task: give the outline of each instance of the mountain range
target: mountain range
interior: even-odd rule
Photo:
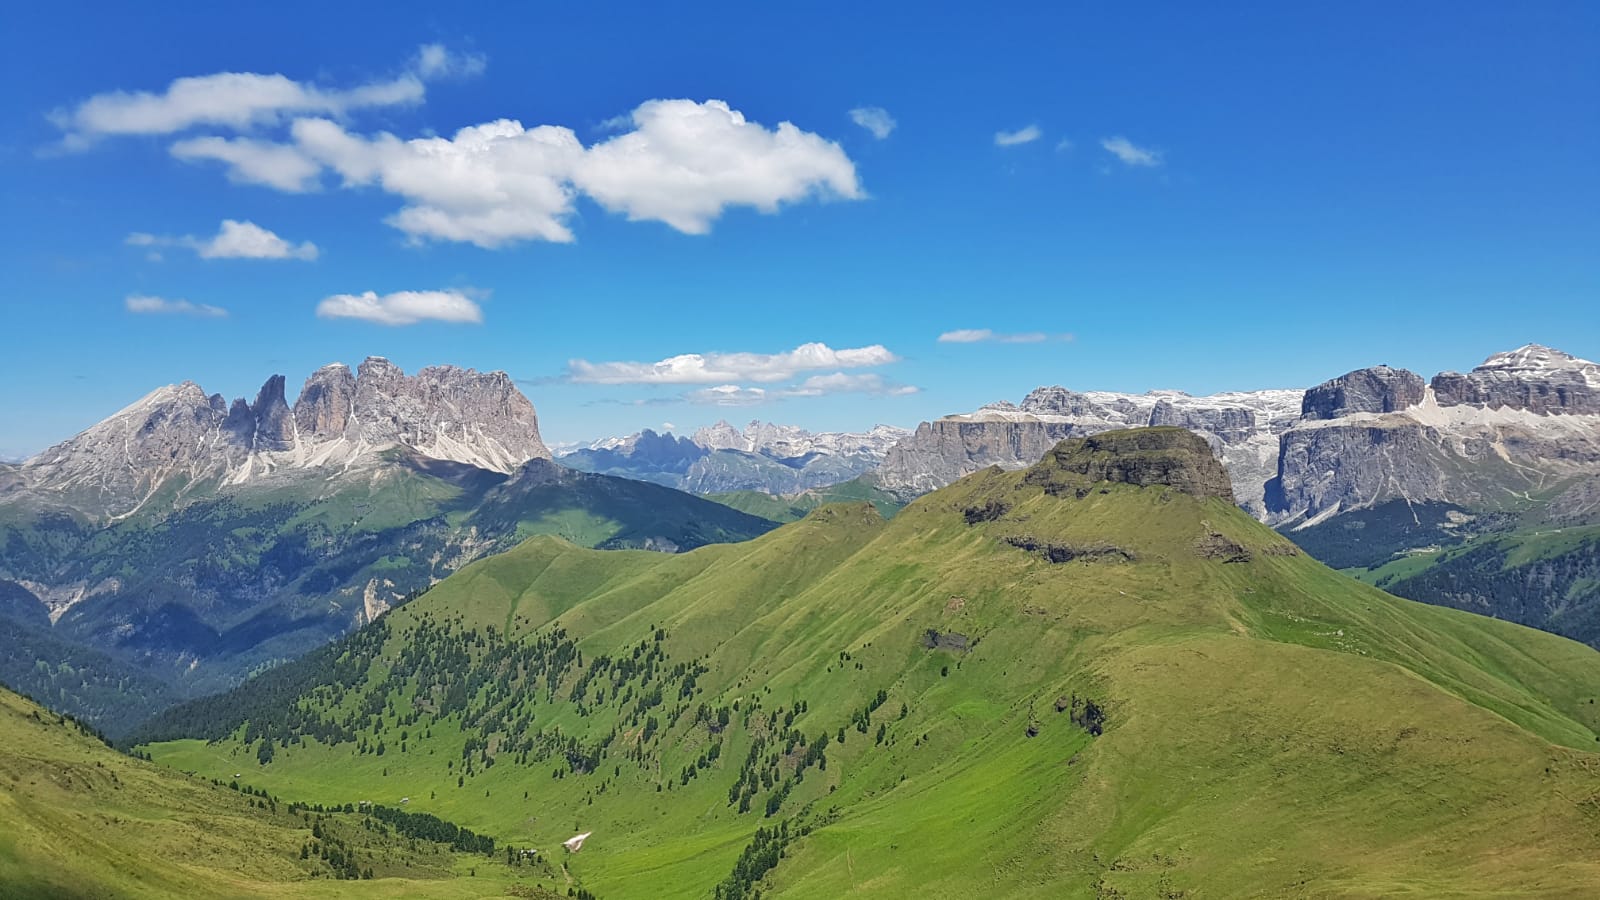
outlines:
[[[353,374],[345,365],[327,366],[310,375],[292,407],[285,401],[283,375],[269,378],[253,402],[224,400],[189,382],[158,389],[108,419],[4,472],[0,487],[0,594],[0,628],[14,635],[20,651],[0,662],[0,678],[110,731],[127,727],[171,699],[225,687],[252,671],[299,655],[374,617],[476,558],[508,548],[531,534],[560,534],[585,546],[638,547],[672,551],[764,533],[774,523],[654,484],[575,472],[555,464],[540,437],[535,409],[506,375],[441,366],[406,375],[386,360],[371,358]],[[122,703],[106,685],[122,685]]]
[[[607,898],[1004,896],[1008,897],[1581,895],[1600,879],[1594,815],[1600,652],[1534,629],[1396,598],[1329,569],[1241,510],[1208,440],[1180,428],[1119,430],[1062,442],[1022,471],[983,470],[920,498],[887,522],[867,503],[833,504],[757,539],[675,555],[592,551],[546,536],[468,567],[341,641],[217,696],[170,709],[129,739],[161,765],[316,803],[396,803],[559,860],[571,886]],[[561,848],[581,834],[581,853]]]
[[[626,437],[605,439],[583,447],[564,450],[558,456],[560,463],[579,470],[635,478],[701,494],[752,491],[781,496],[847,482],[876,468],[890,447],[910,433],[902,429],[881,424],[861,433],[826,432],[815,433],[793,426],[752,421],[741,431],[724,420],[684,437],[645,430]]]

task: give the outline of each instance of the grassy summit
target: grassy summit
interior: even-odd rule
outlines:
[[[750,543],[706,547],[680,556],[584,550],[556,538],[537,538],[464,570],[321,657],[246,684],[232,695],[176,710],[144,731],[157,761],[209,775],[238,772],[281,797],[325,803],[412,797],[412,805],[508,843],[551,851],[576,832],[594,832],[580,854],[564,858],[573,879],[602,898],[652,897],[856,896],[1592,895],[1600,884],[1599,653],[1559,637],[1463,613],[1400,600],[1327,569],[1234,507],[1205,444],[1181,429],[1148,429],[1065,443],[1030,471],[985,470],[913,503],[888,523],[867,503],[830,505]]]

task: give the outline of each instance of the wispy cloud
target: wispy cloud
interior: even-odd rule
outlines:
[[[999,147],[1010,147],[1029,143],[1037,140],[1042,136],[1042,132],[1038,125],[1032,124],[1013,131],[997,131],[994,136],[994,144]]]
[[[858,393],[882,396],[906,396],[919,393],[921,388],[892,382],[875,373],[855,374],[837,372],[829,374],[812,376],[795,385],[781,388],[767,388],[725,384],[695,390],[682,395],[682,399],[694,404],[724,406],[752,406],[794,398],[810,398],[849,393]]]
[[[1163,161],[1161,151],[1137,146],[1121,135],[1108,138],[1102,139],[1100,143],[1103,148],[1128,166],[1139,167],[1155,167],[1161,165]]]
[[[176,236],[161,236],[137,231],[127,236],[125,243],[131,246],[148,247],[182,247],[194,250],[203,259],[282,259],[315,260],[319,254],[318,248],[308,240],[297,245],[283,239],[273,232],[249,222],[228,219],[223,221],[217,234],[209,238],[200,238],[192,235]]]
[[[206,136],[177,141],[168,150],[174,158],[187,162],[216,161],[227,165],[227,178],[234,183],[263,185],[287,193],[304,193],[318,190],[322,166],[294,146],[247,138],[227,138],[215,136]]]
[[[184,299],[170,299],[149,295],[130,295],[125,298],[124,305],[126,310],[131,313],[149,315],[176,315],[206,318],[222,318],[228,315],[227,310],[213,305],[193,303]]]
[[[899,358],[881,344],[855,348],[834,349],[822,343],[807,343],[787,352],[772,354],[742,352],[728,353],[683,354],[652,362],[593,362],[575,358],[568,363],[568,379],[573,382],[596,384],[713,384],[746,381],[769,383],[789,380],[807,371],[869,367],[897,362]]]
[[[850,110],[849,115],[854,123],[870,132],[876,139],[881,140],[886,139],[898,125],[896,121],[883,107],[872,106],[868,107],[860,107]]]
[[[453,323],[481,324],[483,312],[477,303],[459,290],[433,290],[429,291],[404,291],[381,295],[370,290],[358,295],[346,294],[330,296],[319,303],[316,313],[319,317],[334,319],[355,319],[390,326],[410,325],[429,320]]]
[[[164,91],[114,91],[97,94],[72,107],[55,110],[49,117],[64,133],[63,147],[81,150],[100,138],[125,135],[167,135],[202,126],[240,131],[281,122],[294,115],[344,115],[357,109],[416,104],[424,100],[426,80],[449,74],[472,74],[483,69],[482,56],[460,56],[435,43],[421,47],[409,66],[393,78],[377,80],[345,88],[329,88],[294,80],[282,74],[226,72],[175,79]]]
[[[936,340],[941,343],[976,343],[989,342],[1019,344],[1024,343],[1039,343],[1050,339],[1050,335],[1042,332],[1001,333],[988,329],[959,329],[941,333]]]

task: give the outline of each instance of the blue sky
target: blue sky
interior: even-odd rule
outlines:
[[[1364,364],[1389,363],[1432,374],[1532,340],[1600,357],[1600,4],[1415,3],[1049,4],[992,8],[813,3],[779,12],[752,5],[458,5],[387,3],[381,17],[320,4],[165,4],[159,17],[126,5],[32,4],[10,11],[0,44],[5,130],[0,136],[0,263],[7,274],[0,400],[0,456],[30,452],[69,435],[160,384],[187,379],[234,397],[281,371],[295,384],[322,363],[383,354],[409,370],[437,362],[508,371],[523,381],[551,441],[757,417],[830,430],[915,422],[1056,383],[1080,389],[1209,391],[1308,385]],[[960,330],[1043,339],[939,341]]]

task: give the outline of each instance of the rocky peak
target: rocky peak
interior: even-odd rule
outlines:
[[[301,434],[314,438],[331,439],[343,436],[350,426],[355,400],[355,377],[347,366],[337,362],[317,370],[305,382],[294,406],[294,420]]]
[[[1204,437],[1180,427],[1153,427],[1110,431],[1059,443],[1039,462],[1027,470],[1025,483],[1044,486],[1051,494],[1083,489],[1102,483],[1125,484],[1137,486],[1169,486],[1199,498],[1214,497],[1234,502],[1231,480]]]
[[[1026,395],[1020,406],[1021,411],[1028,413],[1069,416],[1082,416],[1099,414],[1100,410],[1092,400],[1083,394],[1074,392],[1060,386],[1039,387]]]
[[[1432,386],[1438,404],[1443,407],[1466,405],[1497,409],[1506,408],[1542,414],[1600,414],[1600,365],[1542,345],[1530,344],[1511,351],[1494,354],[1469,373],[1443,372],[1433,379]]]
[[[254,424],[254,432],[250,450],[281,451],[292,449],[296,443],[294,420],[285,399],[285,377],[281,375],[272,375],[258,392],[255,403],[251,405],[250,411]]]
[[[1407,370],[1381,365],[1353,371],[1308,389],[1302,401],[1302,418],[1314,420],[1330,420],[1357,413],[1392,413],[1417,405],[1424,399],[1426,384],[1420,376]]]

